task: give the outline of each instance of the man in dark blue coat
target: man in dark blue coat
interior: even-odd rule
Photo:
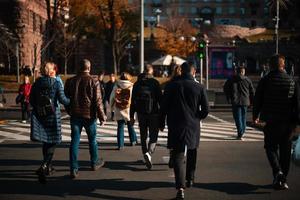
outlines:
[[[196,169],[197,149],[199,145],[200,135],[200,121],[208,116],[209,108],[207,94],[205,88],[200,84],[195,81],[192,75],[193,70],[193,66],[183,62],[181,66],[182,76],[176,80],[170,82],[166,85],[163,97],[161,111],[162,115],[161,122],[161,130],[163,130],[165,118],[167,116],[168,134],[168,148],[172,150],[171,156],[173,161],[177,193],[177,199],[183,199],[184,195],[185,181],[187,181],[187,187],[191,187],[193,185],[195,169]],[[185,156],[187,156],[186,169],[184,168]]]

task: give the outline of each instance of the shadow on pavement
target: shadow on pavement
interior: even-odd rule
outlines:
[[[82,196],[99,198],[104,199],[119,199],[123,200],[132,199],[132,200],[141,199],[141,198],[115,196],[113,191],[129,191],[140,191],[147,190],[153,188],[168,188],[173,187],[173,183],[167,182],[125,181],[122,179],[114,179],[92,180],[71,180],[66,176],[62,177],[56,178],[49,178],[47,184],[40,184],[36,181],[22,180],[0,180],[0,193],[3,194],[31,195],[35,195],[54,196],[59,197],[74,196],[76,199],[76,196]],[[99,190],[111,190],[110,194],[113,195],[102,194],[96,191]]]
[[[270,189],[273,187],[270,185],[253,185],[248,183],[228,182],[223,182],[221,183],[195,183],[194,187],[201,188],[201,189],[212,190],[227,193],[227,194],[238,195],[258,194],[268,194],[271,192],[259,192],[255,190],[264,189]]]

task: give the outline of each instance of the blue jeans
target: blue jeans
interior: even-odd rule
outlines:
[[[237,129],[237,131],[238,137],[242,137],[245,132],[246,128],[246,118],[247,110],[247,106],[246,106],[232,105],[233,115]]]
[[[119,147],[124,147],[124,127],[126,123],[126,121],[124,120],[118,120],[117,123],[118,123],[117,134],[118,147],[121,148]],[[132,125],[128,122],[127,123],[128,130],[129,136],[129,138],[131,143],[136,142],[137,142],[137,138],[136,133]]]
[[[91,165],[92,166],[96,164],[98,160],[98,145],[96,139],[97,132],[96,131],[97,126],[96,121],[96,119],[87,119],[83,118],[71,117],[71,135],[70,156],[70,168],[71,170],[75,170],[79,168],[78,161],[78,153],[82,128],[84,127],[88,136]]]

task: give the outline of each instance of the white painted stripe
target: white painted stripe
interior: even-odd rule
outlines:
[[[0,131],[0,135],[5,137],[12,138],[18,140],[25,140],[27,141],[28,140],[29,142],[30,138],[30,137],[18,134],[10,133],[2,131]]]
[[[215,135],[216,137],[224,135],[232,136],[238,134],[235,132],[220,131],[210,130],[205,130],[207,131],[203,132],[203,135],[201,132],[201,135],[205,136],[210,135]],[[262,139],[263,137],[262,135],[252,134],[250,134],[246,132],[244,136],[246,137],[257,138]],[[219,135],[216,133],[219,133],[223,135]]]
[[[229,122],[224,120],[218,117],[211,114],[208,114],[208,118],[209,117],[216,120],[217,121],[224,123],[231,123]]]
[[[234,128],[227,128],[217,127],[213,127],[206,126],[200,130],[204,130],[202,131],[211,130],[220,130],[231,131],[236,132],[236,128],[232,129]],[[246,133],[252,133],[261,135],[263,132],[258,130],[254,130],[252,129],[253,130],[248,130],[248,127],[246,130]]]

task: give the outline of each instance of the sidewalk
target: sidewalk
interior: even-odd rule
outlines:
[[[65,143],[58,146],[55,153],[54,160],[55,174],[49,178],[47,185],[42,185],[37,182],[37,177],[34,172],[39,166],[41,158],[41,145],[36,143],[7,143],[0,144],[0,174],[0,199],[11,199],[34,200],[45,199],[58,200],[62,199],[66,200],[73,199],[79,200],[102,199],[134,200],[141,199],[149,200],[170,199],[174,198],[176,194],[173,171],[166,164],[168,152],[165,147],[158,147],[153,157],[153,171],[148,171],[142,161],[141,146],[127,147],[122,151],[116,150],[116,146],[100,144],[100,154],[106,162],[103,168],[95,172],[90,170],[89,162],[88,143],[81,143],[79,157],[81,166],[78,179],[72,181],[69,177],[68,149],[69,144]],[[299,200],[300,192],[300,169],[292,165],[288,179],[290,189],[286,191],[275,191],[271,188],[272,178],[271,171],[265,155],[262,142],[201,142],[198,152],[195,186],[185,191],[186,199],[199,200],[242,200]]]

